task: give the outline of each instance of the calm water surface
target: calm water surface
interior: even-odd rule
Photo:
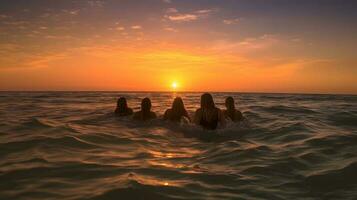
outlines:
[[[112,113],[118,96],[126,96],[130,106],[137,110],[142,97],[151,97],[153,104],[153,110],[161,116],[176,95],[181,95],[191,115],[199,105],[199,93],[134,93],[100,92],[0,92],[0,199],[33,200],[51,199],[72,200],[83,199],[87,200],[104,199],[292,199],[357,199],[357,96],[339,95],[252,94],[229,93],[213,93],[218,107],[223,108],[224,98],[230,95],[236,99],[238,107],[247,119],[245,123],[237,124],[229,123],[225,129],[214,131],[206,131],[189,124],[173,124],[159,120],[144,123],[134,122],[129,118],[115,118]]]

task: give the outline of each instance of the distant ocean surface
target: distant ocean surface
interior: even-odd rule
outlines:
[[[240,93],[212,93],[218,108],[224,108],[224,99],[229,95],[235,98],[237,108],[241,110],[246,118],[244,123],[229,123],[225,129],[214,131],[205,131],[198,127],[188,124],[173,124],[159,119],[148,122],[136,122],[128,118],[116,118],[113,114],[117,98],[121,96],[127,97],[129,106],[138,111],[141,98],[150,97],[153,104],[153,109],[160,117],[171,106],[174,96],[181,96],[191,115],[198,108],[201,93],[130,93],[108,92],[0,92],[0,200],[30,200],[59,199],[63,200],[150,199],[223,199],[279,199],[357,199],[357,96],[347,95],[258,94]]]

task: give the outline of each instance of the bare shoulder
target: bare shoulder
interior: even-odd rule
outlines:
[[[164,115],[168,115],[171,114],[172,110],[173,109],[167,109],[164,114]]]

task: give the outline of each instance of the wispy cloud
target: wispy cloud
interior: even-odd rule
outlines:
[[[103,7],[105,3],[104,1],[98,0],[92,0],[88,1],[88,3],[90,7]]]
[[[71,15],[78,15],[80,11],[79,9],[75,10],[63,10],[63,12]]]
[[[166,13],[176,13],[179,11],[175,8],[168,8],[166,11]]]
[[[125,30],[125,27],[116,27],[115,29],[118,31],[122,31]]]
[[[131,26],[131,29],[138,30],[138,29],[142,29],[142,26],[138,25],[135,25]]]
[[[241,22],[242,19],[241,18],[238,18],[234,19],[227,19],[223,20],[223,23],[227,25],[238,24],[240,22]]]
[[[206,17],[213,12],[215,11],[211,9],[206,9],[198,10],[193,12],[187,13],[180,13],[177,9],[173,8],[169,8],[166,12],[169,14],[165,15],[165,18],[175,22],[186,22],[198,20],[198,19]]]
[[[170,27],[167,27],[163,29],[166,31],[174,32],[178,32],[178,30],[174,28]]]
[[[0,14],[0,19],[5,19],[10,17],[8,15]]]
[[[250,37],[243,39],[239,41],[231,41],[221,40],[214,43],[213,48],[214,50],[218,50],[223,52],[235,52],[246,53],[252,51],[267,49],[275,44],[284,42],[282,41],[284,40],[278,37],[279,36],[266,34],[259,37]]]
[[[180,22],[184,22],[193,21],[198,19],[198,16],[193,14],[179,14],[175,15],[170,15],[165,17],[172,21]]]
[[[195,13],[202,14],[207,14],[213,12],[213,10],[209,9],[205,9],[201,10],[195,11]]]
[[[161,0],[165,3],[172,3],[172,0]]]
[[[71,39],[75,39],[76,38],[70,35],[46,35],[45,38],[48,39],[63,40],[67,39],[67,40]]]

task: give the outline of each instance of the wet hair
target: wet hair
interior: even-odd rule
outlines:
[[[236,114],[236,110],[235,108],[234,99],[230,96],[226,98],[225,103],[225,104],[227,108],[226,113],[227,117],[228,117],[233,121],[239,120],[240,116],[239,118]]]
[[[142,115],[144,118],[147,117],[149,118],[150,117],[151,109],[152,103],[151,105],[151,100],[148,98],[144,98],[141,103],[141,107]]]
[[[201,108],[204,109],[211,109],[215,108],[215,103],[214,103],[212,95],[208,93],[204,93],[201,97]]]
[[[234,100],[233,97],[230,96],[226,98],[225,103],[226,106],[228,110],[234,110],[235,108]]]
[[[182,98],[178,97],[176,97],[173,102],[171,110],[172,110],[172,113],[171,120],[180,120],[182,116],[185,116],[187,112],[184,106],[184,104]]]
[[[120,97],[117,101],[117,105],[116,112],[120,113],[124,113],[125,112],[129,109],[127,103],[127,101],[125,97]]]

